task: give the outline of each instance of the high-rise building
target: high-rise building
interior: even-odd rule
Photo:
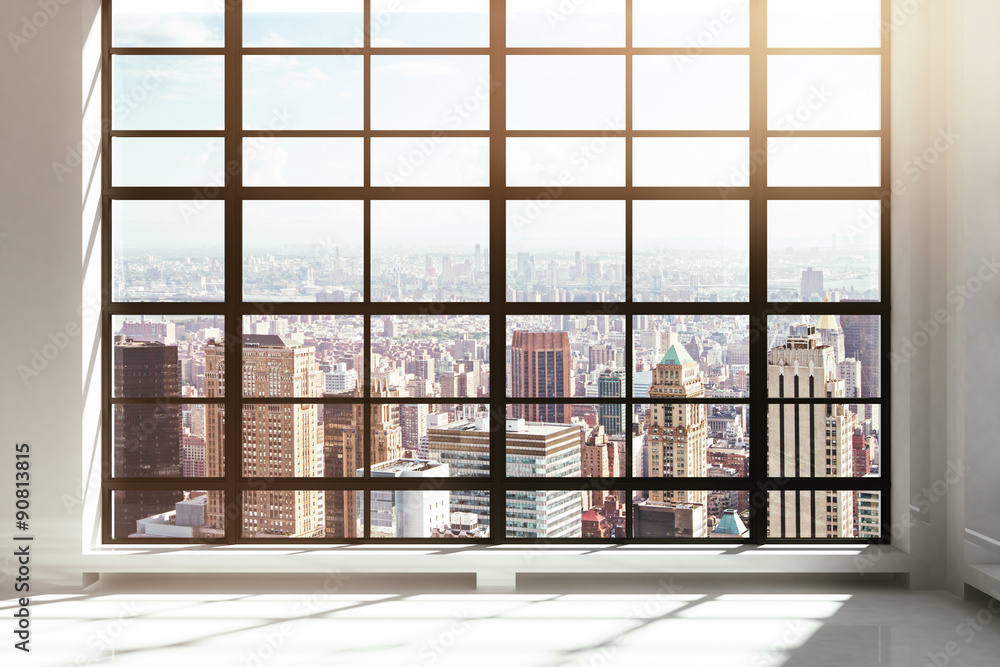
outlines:
[[[653,403],[646,416],[647,446],[646,471],[649,477],[707,477],[707,425],[706,405],[700,404]],[[674,344],[666,353],[654,369],[648,397],[660,399],[686,399],[703,398],[705,393],[698,364],[680,344]],[[655,490],[650,492],[649,501],[670,503],[681,505],[699,505],[702,509],[700,516],[705,523],[700,529],[701,536],[707,534],[707,491],[663,491]]]
[[[429,406],[425,404],[405,404],[400,407],[400,421],[402,441],[402,446],[405,451],[417,452],[421,438],[427,436],[427,417],[429,413]]]
[[[317,406],[313,404],[276,405],[244,404],[241,419],[243,475],[255,477],[314,477],[322,474]],[[252,397],[318,397],[323,395],[325,379],[316,362],[315,348],[273,335],[249,335],[243,337],[243,382],[234,389]],[[243,534],[257,536],[319,537],[324,535],[323,491],[246,491],[243,497]],[[221,396],[224,383],[224,346],[216,344],[206,347],[206,396]],[[218,428],[206,427],[207,468],[212,476],[222,460],[224,434],[220,419]],[[222,529],[224,513],[210,493],[206,523],[209,528]],[[206,409],[206,422],[213,422],[222,405],[209,405]]]
[[[786,405],[771,405],[768,414],[768,473],[776,477],[850,477],[853,464],[852,437],[856,418],[847,405]],[[837,379],[836,349],[822,344],[821,336],[812,325],[792,325],[783,346],[770,350],[768,370],[768,396],[780,398],[841,398],[845,396],[843,380]],[[773,493],[769,505],[769,534],[773,537],[854,537],[852,491],[785,491]]]
[[[426,490],[371,490],[371,538],[427,538],[450,527],[449,490],[430,489]],[[406,459],[394,459],[371,465],[372,478],[428,478],[449,476],[448,465],[434,461]],[[358,534],[363,530],[364,518],[363,492],[356,491],[356,508],[355,521]],[[365,472],[361,467],[355,472],[360,478]]]
[[[115,476],[134,477],[180,476],[182,472],[182,405],[129,405],[115,404],[114,409],[114,445],[113,468]],[[180,366],[178,362],[178,348],[157,342],[136,341],[120,335],[114,341],[114,395],[122,398],[153,397],[171,398],[181,396]],[[175,503],[183,499],[183,491],[130,491],[117,495],[124,501],[114,503],[112,537],[126,537],[136,532],[137,521],[172,510]]]
[[[511,353],[511,396],[518,398],[555,398],[572,396],[571,350],[568,332],[542,332],[514,331],[512,336]],[[569,404],[529,405],[513,402],[511,417],[524,419],[530,422],[541,422],[567,424],[571,422],[571,410]]]
[[[800,294],[801,301],[822,300],[825,296],[823,279],[824,275],[822,270],[814,270],[810,267],[802,271],[801,277]]]
[[[357,372],[353,369],[348,369],[346,363],[337,363],[333,371],[325,374],[325,393],[330,394],[340,394],[349,392],[354,390],[358,382]]]
[[[602,426],[593,429],[581,447],[580,456],[581,477],[595,477],[616,478],[624,475],[624,459],[619,454],[618,442],[609,439]],[[586,508],[603,506],[606,498],[610,495],[614,495],[620,503],[624,498],[624,493],[598,489],[584,492],[587,499]]]
[[[880,382],[880,320],[879,316],[859,315],[842,315],[841,319],[844,335],[845,355],[856,359],[860,362],[861,370],[860,389],[861,397],[870,398],[879,396]],[[866,409],[866,417],[871,417],[870,411]]]
[[[621,404],[602,404],[598,406],[598,422],[608,436],[620,435],[626,431],[626,406],[623,400]],[[598,396],[602,398],[625,398],[625,371],[605,371],[598,377]]]
[[[189,431],[185,430],[186,431],[182,437],[182,476],[187,477],[205,477],[207,472],[206,463],[206,442],[203,436],[192,435]]]

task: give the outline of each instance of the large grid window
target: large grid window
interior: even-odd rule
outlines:
[[[103,540],[107,543],[267,543],[417,542],[439,538],[482,543],[889,540],[889,375],[880,371],[890,337],[888,0],[602,0],[586,3],[465,0],[105,0],[103,10],[103,358]]]

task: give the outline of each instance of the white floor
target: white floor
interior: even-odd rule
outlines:
[[[239,592],[236,585],[200,580],[187,585],[100,582],[84,593],[38,596],[32,600],[32,654],[2,664],[263,667],[322,665],[379,667],[542,666],[677,665],[681,667],[824,667],[828,666],[983,667],[1000,666],[1000,603],[962,601],[944,592],[909,591],[887,583],[785,582],[730,583],[674,579],[616,585],[617,594],[591,584],[532,586],[527,590],[491,594],[451,588],[451,592],[428,592],[428,585],[404,594],[401,584],[358,590],[335,577],[290,585],[260,577],[252,585],[256,593]],[[12,599],[0,604],[0,616],[10,619]]]

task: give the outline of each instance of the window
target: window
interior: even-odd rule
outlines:
[[[889,340],[888,36],[880,30],[886,3],[771,0],[538,2],[467,0],[104,1],[103,153],[104,329],[104,542],[313,543],[450,539],[480,542],[886,540],[889,509],[889,378],[880,368]]]

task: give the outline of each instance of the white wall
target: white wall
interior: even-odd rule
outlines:
[[[893,372],[894,521],[903,529],[895,543],[911,554],[912,584],[921,587],[947,587],[960,593],[968,528],[1000,542],[1000,490],[993,481],[1000,466],[1000,449],[995,442],[1000,416],[996,403],[1000,358],[995,352],[1000,280],[989,281],[961,311],[948,301],[949,291],[961,284],[1000,246],[1000,139],[995,125],[1000,113],[1000,45],[994,34],[1000,14],[996,0],[896,0],[899,20],[893,35],[893,176],[906,186],[895,200],[893,245],[894,352],[905,354],[904,340],[919,341],[920,324],[944,308],[949,323]],[[77,585],[82,570],[188,568],[191,560],[160,556],[155,563],[120,565],[104,556],[81,556],[82,548],[94,541],[90,519],[97,510],[96,484],[80,485],[93,463],[98,434],[96,385],[84,400],[85,386],[98,352],[93,308],[80,309],[84,294],[98,297],[99,232],[93,191],[84,199],[96,155],[85,147],[83,163],[58,179],[52,165],[77,151],[83,138],[83,114],[99,56],[94,41],[82,56],[96,16],[96,0],[69,0],[15,55],[7,37],[0,46],[0,80],[4,85],[0,130],[0,264],[3,272],[0,378],[0,466],[7,481],[14,440],[32,442],[35,554],[34,576],[52,584]],[[33,355],[72,324],[83,328],[37,375],[23,383],[17,367],[30,367]],[[911,157],[933,147],[937,132],[950,126],[962,136],[929,170],[910,178]],[[5,0],[0,6],[0,34],[16,33],[39,10],[38,0]],[[1000,547],[981,540],[967,550],[972,557],[1000,562]],[[948,463],[963,464],[966,449],[975,467],[961,479],[947,484]],[[239,567],[289,569],[280,557]],[[97,96],[89,99],[88,128],[95,129]],[[922,508],[911,530],[905,513],[911,503]],[[10,526],[11,503],[2,502],[0,521]],[[231,566],[229,557],[205,568]],[[9,575],[10,559],[0,558],[4,573]]]

